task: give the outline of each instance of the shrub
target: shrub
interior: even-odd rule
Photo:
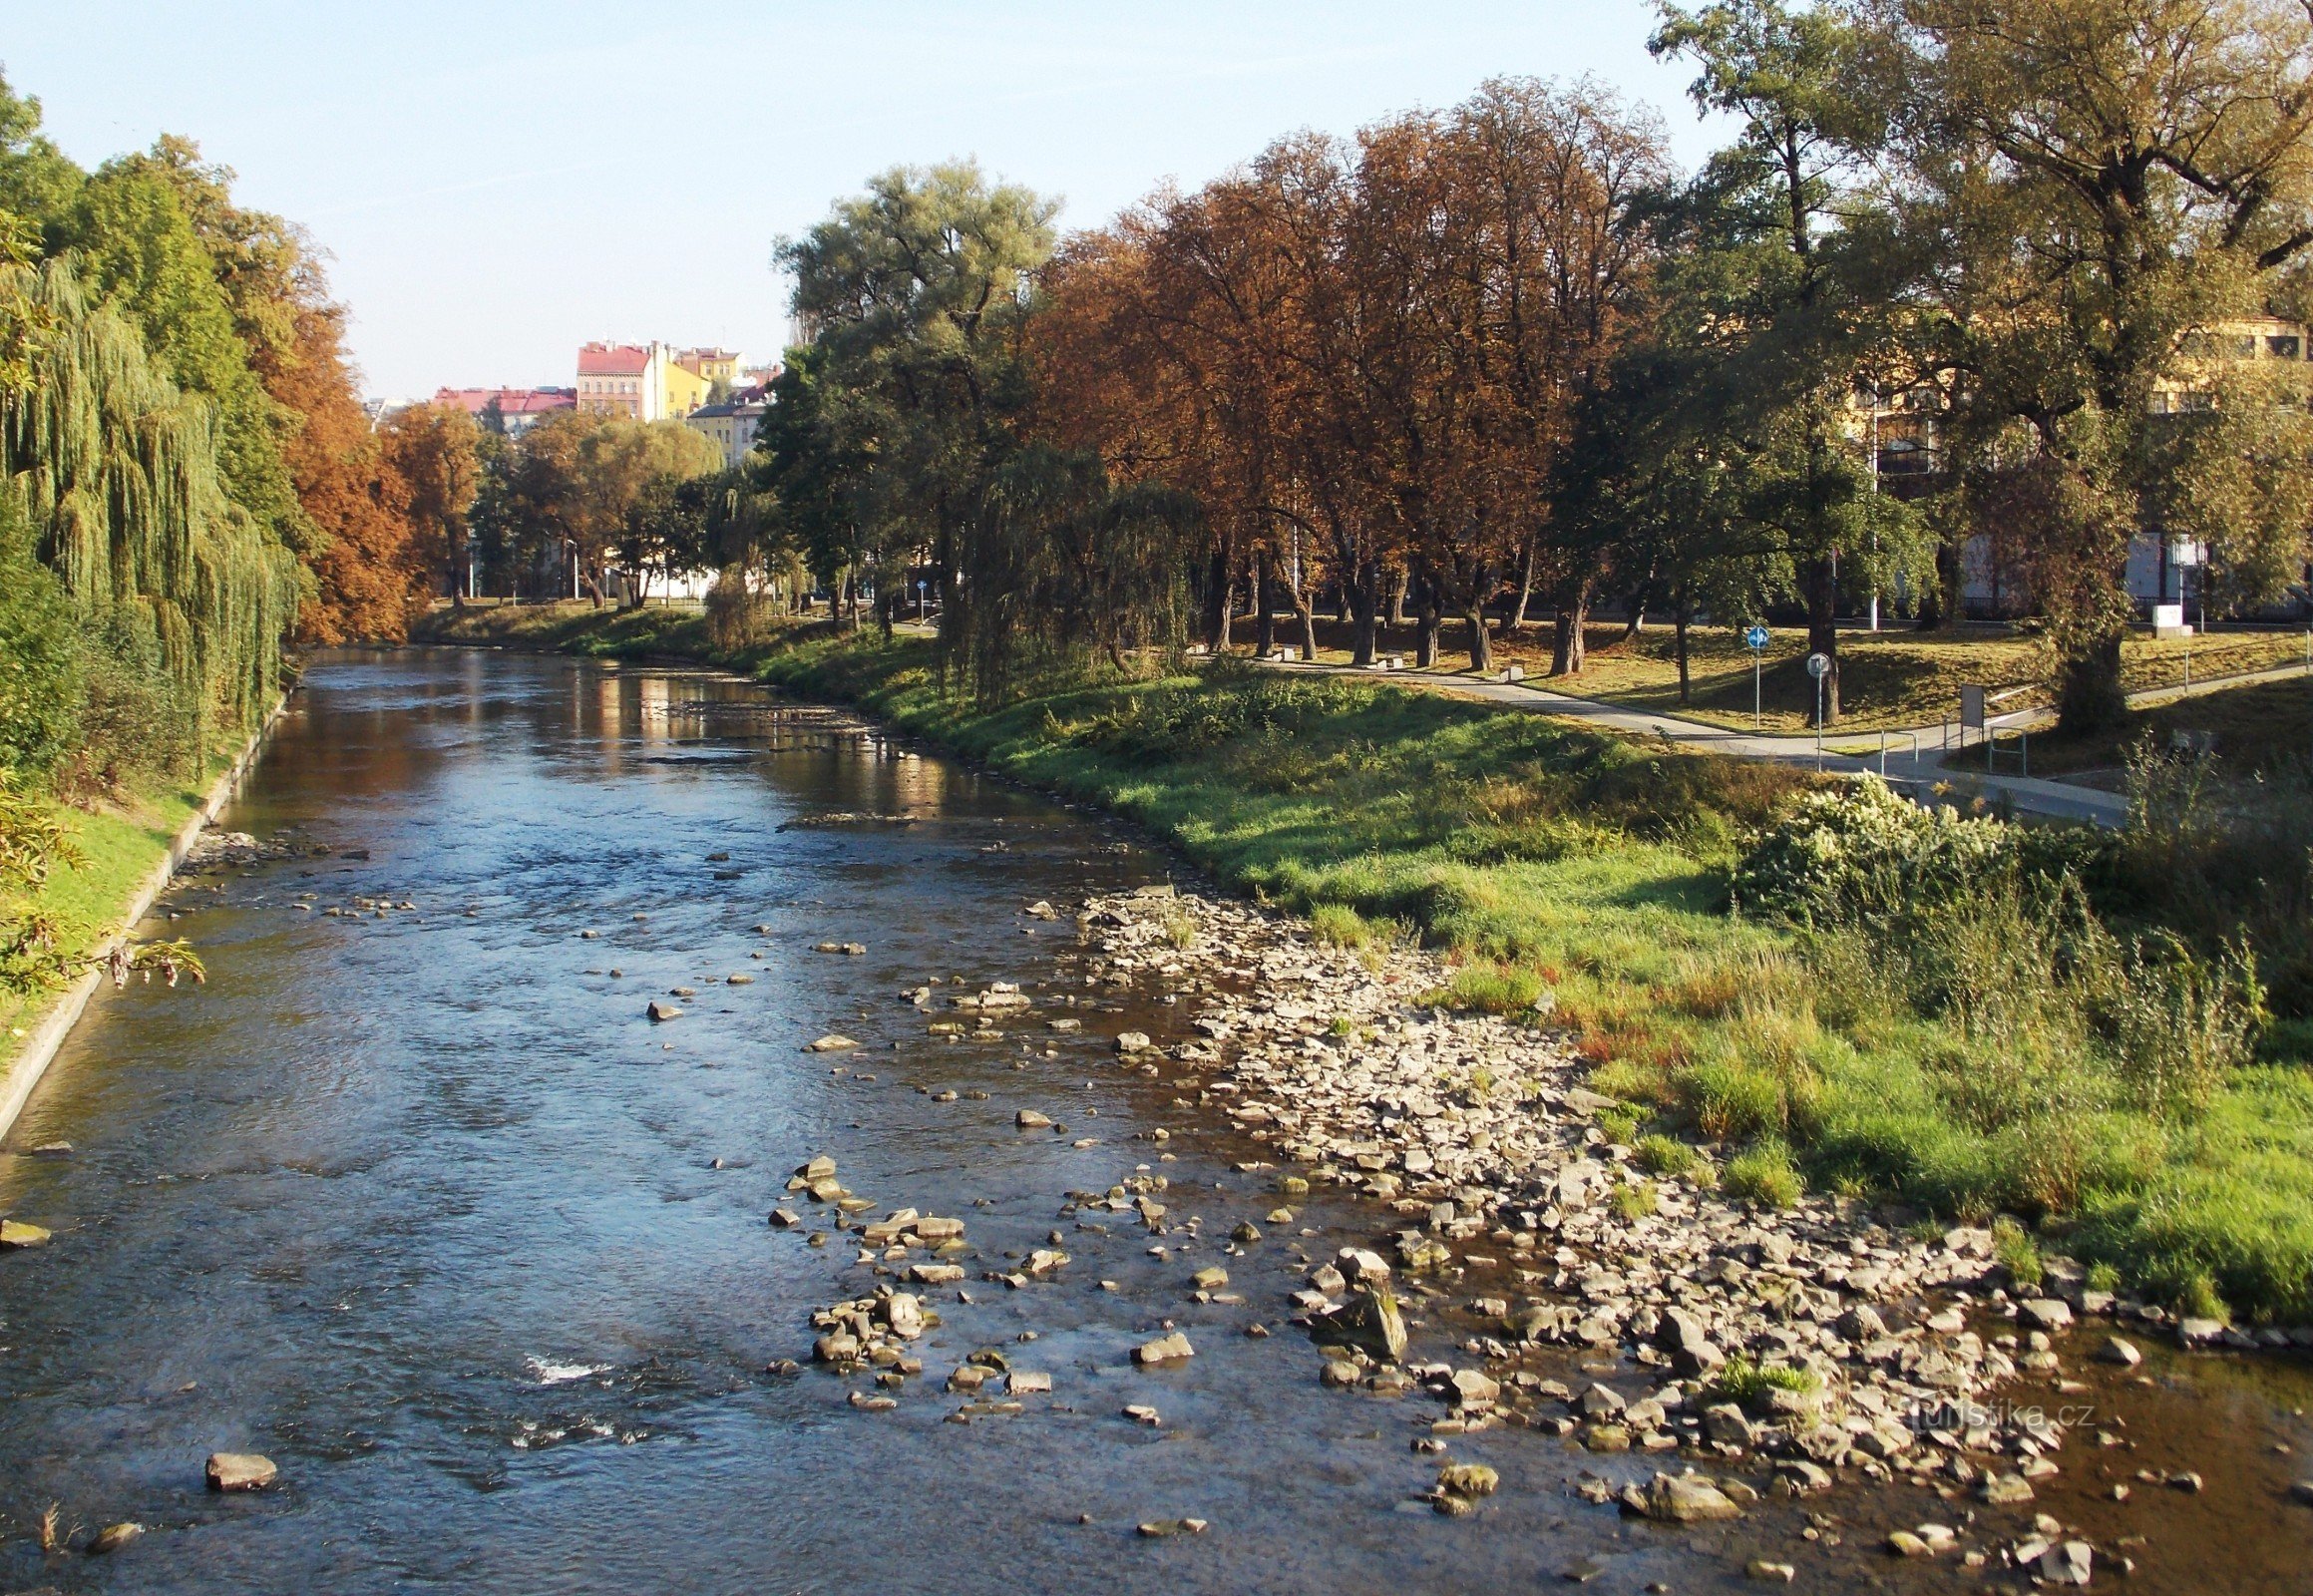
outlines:
[[[1637,1111],[1627,1108],[1618,1107],[1599,1111],[1595,1122],[1610,1144],[1630,1145],[1638,1139],[1641,1117]]]
[[[1786,1208],[1797,1202],[1803,1191],[1803,1183],[1791,1164],[1788,1152],[1780,1142],[1768,1141],[1747,1149],[1729,1162],[1723,1181],[1724,1190],[1731,1196],[1749,1199],[1769,1208]]]
[[[2117,855],[2118,841],[2088,828],[2025,828],[1990,818],[1963,818],[1949,806],[1929,812],[1903,798],[1872,777],[1855,783],[1805,794],[1792,803],[1738,864],[1731,886],[1736,905],[1749,912],[1801,924],[1902,916],[1961,902],[1987,878],[2008,872],[2041,881],[2100,871]]]

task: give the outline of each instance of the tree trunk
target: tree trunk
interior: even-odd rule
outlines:
[[[1204,641],[1211,652],[1217,656],[1230,646],[1234,587],[1232,565],[1227,548],[1215,548],[1208,565]]]
[[[1420,668],[1433,667],[1437,659],[1441,626],[1439,597],[1434,584],[1424,571],[1415,587],[1413,598],[1416,610],[1416,665]]]
[[[1839,661],[1835,620],[1835,583],[1832,562],[1826,556],[1810,562],[1806,569],[1805,584],[1808,606],[1808,640],[1810,652],[1824,654],[1829,664],[1820,682],[1819,696],[1821,724],[1827,726],[1837,723],[1840,713],[1839,686]]]
[[[1955,627],[1964,617],[1964,545],[1959,539],[1940,542],[1935,555],[1936,582],[1922,593],[1918,609],[1918,626],[1922,630]]]
[[[1346,575],[1339,579],[1344,606],[1353,613],[1354,627],[1351,664],[1360,667],[1368,666],[1375,662],[1378,624],[1378,592],[1380,573],[1368,564],[1358,572],[1356,581],[1352,582]]]
[[[1481,565],[1472,576],[1465,598],[1464,616],[1467,633],[1467,646],[1472,670],[1482,674],[1492,671],[1491,643],[1484,612],[1485,601],[1493,594],[1497,576],[1490,565]]]
[[[1253,584],[1256,609],[1256,653],[1266,659],[1276,646],[1271,572],[1271,557],[1266,549],[1256,554]]]
[[[1522,561],[1519,593],[1515,608],[1507,619],[1503,629],[1505,636],[1513,635],[1524,626],[1534,587],[1539,538],[1530,534],[1526,541]]]
[[[1395,578],[1389,611],[1389,625],[1402,627],[1406,622],[1405,608],[1413,579],[1410,568],[1398,570],[1394,574]]]
[[[1551,674],[1555,676],[1580,675],[1586,666],[1585,628],[1592,581],[1586,577],[1562,597],[1556,607]]]
[[[1675,649],[1679,683],[1679,700],[1683,705],[1691,702],[1691,691],[1689,645],[1689,632],[1692,616],[1692,603],[1683,590],[1676,598],[1674,611]]]
[[[1318,654],[1318,640],[1315,628],[1314,609],[1306,600],[1297,596],[1296,602],[1296,614],[1300,626],[1301,644],[1304,659],[1315,662]]]
[[[2059,661],[2058,730],[2064,737],[2094,735],[2123,723],[2127,711],[2120,674],[2122,631],[2118,629],[2088,642],[2078,653]]]

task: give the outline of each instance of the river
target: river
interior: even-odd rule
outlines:
[[[205,987],[109,992],[92,1007],[0,1154],[0,1210],[54,1228],[50,1247],[0,1258],[0,1589],[81,1591],[928,1592],[1110,1591],[1474,1592],[1537,1588],[1576,1574],[1609,1591],[1742,1589],[1749,1557],[1791,1557],[1803,1588],[1972,1589],[1996,1571],[1892,1564],[1877,1548],[1886,1527],[1971,1509],[1883,1490],[1810,1502],[1820,1521],[1768,1504],[1738,1525],[1664,1531],[1574,1494],[1585,1471],[1641,1478],[1644,1459],[1599,1459],[1525,1430],[1468,1436],[1456,1450],[1499,1467],[1504,1487],[1469,1519],[1440,1517],[1419,1499],[1435,1465],[1413,1449],[1435,1407],[1324,1392],[1307,1338],[1286,1323],[1284,1258],[1221,1256],[1229,1229],[1280,1200],[1166,1085],[1117,1067],[1108,1039],[1124,1026],[1178,1035],[1189,1004],[1084,983],[1071,905],[1179,872],[1122,828],[993,782],[852,719],[713,674],[478,651],[406,650],[316,661],[227,825],[267,844],[267,858],[184,877],[163,905],[208,963]],[[2216,1361],[2203,1376],[2155,1357],[2152,1386],[2109,1388],[2150,1463],[2201,1469],[2210,1489],[2100,1507],[2091,1457],[2044,1504],[2110,1541],[2144,1534],[2135,1589],[2308,1589],[2313,1512],[2273,1505],[2309,1445],[2301,1368]],[[863,1197],[967,1220],[969,1283],[927,1294],[944,1318],[890,1412],[852,1405],[865,1382],[767,1367],[810,1355],[813,1309],[873,1288],[851,1245],[766,1224],[797,1164],[825,1152]],[[1078,1000],[1082,1031],[985,1042],[933,1037],[905,991],[956,979]],[[980,1346],[1053,1376],[1052,1393],[964,1424],[940,1378]],[[1164,1178],[1174,1214],[1202,1222],[1165,1238],[1061,1215],[1068,1191],[1103,1191],[1137,1173]],[[205,1492],[201,1461],[219,1448],[272,1456],[280,1483],[245,1497]],[[51,1503],[70,1542],[124,1519],[149,1532],[112,1555],[40,1554],[35,1526]],[[1320,1203],[1296,1219],[1312,1254],[1387,1226]],[[1058,1234],[1073,1262],[1021,1290],[984,1278]],[[1132,1369],[1127,1350],[1177,1324],[1198,1356],[1160,1372]],[[1243,1303],[1193,1300],[1186,1277],[1213,1262],[1233,1268]],[[1140,1522],[1206,1519],[1206,1532],[1146,1538]],[[1016,1129],[1020,1107],[1047,1112],[1065,1132]],[[805,1050],[829,1031],[862,1043],[845,1054]],[[1444,1315],[1418,1335],[1435,1352],[1456,1329]]]

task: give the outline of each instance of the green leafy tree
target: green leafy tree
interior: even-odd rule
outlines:
[[[781,240],[776,261],[795,276],[794,310],[817,346],[808,371],[785,389],[811,388],[811,423],[768,428],[773,485],[800,506],[825,575],[846,570],[854,595],[866,570],[905,568],[921,550],[940,575],[947,614],[967,625],[974,596],[965,594],[959,550],[996,465],[1011,447],[1007,424],[1027,399],[1018,339],[1033,274],[1051,254],[1056,203],[1017,186],[988,183],[974,163],[962,162],[884,173],[803,237]],[[837,489],[833,462],[840,460],[846,482]]]
[[[1736,119],[1737,139],[1715,157],[1686,199],[1690,214],[1672,291],[1701,302],[1697,333],[1717,346],[1689,401],[1696,432],[1722,435],[1743,456],[1743,518],[1778,562],[1787,563],[1807,614],[1809,648],[1829,660],[1821,697],[1825,721],[1839,717],[1837,610],[1841,566],[1877,586],[1897,562],[1917,559],[1916,521],[1894,500],[1877,496],[1866,444],[1855,436],[1850,398],[1886,330],[1877,319],[1889,293],[1862,177],[1885,132],[1871,106],[1872,35],[1834,6],[1797,8],[1779,0],[1728,0],[1693,12],[1667,5],[1652,50],[1693,60],[1701,70],[1690,92],[1699,108]]]
[[[1971,525],[2009,547],[2046,621],[2064,726],[2086,732],[2115,722],[2123,710],[2119,651],[2132,608],[2123,582],[2128,543],[2138,534],[2193,533],[2210,542],[2224,593],[2245,601],[2270,597],[2303,566],[2311,446],[2300,396],[2282,394],[2208,344],[2228,319],[2302,307],[2306,257],[2313,244],[2313,16],[2292,0],[1888,0],[1874,9],[1904,86],[1898,174],[1941,257],[1920,303],[1933,311],[1944,360],[1966,398],[1948,428]]]

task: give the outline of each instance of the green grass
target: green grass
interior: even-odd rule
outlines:
[[[1739,1354],[1731,1358],[1712,1378],[1712,1393],[1721,1399],[1751,1405],[1764,1401],[1772,1392],[1780,1391],[1803,1395],[1819,1390],[1820,1380],[1811,1370],[1784,1365],[1765,1365]]]
[[[149,791],[91,811],[57,806],[71,828],[81,863],[55,870],[39,892],[18,903],[17,908],[51,917],[59,930],[58,948],[69,960],[80,960],[119,930],[127,902],[165,857],[171,840],[202,802],[198,791],[223,766],[220,759],[196,782],[158,782]],[[56,982],[27,993],[0,989],[0,1066],[13,1059],[29,1027],[64,982]]]
[[[1363,927],[1390,925],[1457,960],[1456,1001],[1513,1008],[1545,993],[1600,1091],[1627,1105],[1620,1140],[1646,1127],[1728,1143],[1722,1189],[1766,1204],[1793,1202],[1802,1189],[1891,1197],[1951,1220],[2020,1215],[2056,1248],[2116,1268],[2125,1287],[2182,1302],[2201,1290],[2256,1318],[2313,1322],[2313,1075],[2285,1057],[2229,1071],[2206,1101],[2177,1112],[2067,1074],[2072,1056],[2027,1028],[2013,1044],[1958,1043],[1952,1020],[1893,1001],[1867,958],[1729,911],[1731,869],[1761,826],[1810,778],[1784,769],[1628,742],[1578,725],[1364,679],[1283,677],[1223,667],[1203,677],[1054,684],[993,708],[943,691],[930,643],[833,634],[824,626],[791,626],[760,647],[718,661],[804,693],[851,703],[1017,781],[1134,819],[1229,884],[1317,920],[1320,937],[1352,945]],[[474,612],[432,633],[604,653],[705,655],[698,617],[673,611],[593,615],[557,611]]]

